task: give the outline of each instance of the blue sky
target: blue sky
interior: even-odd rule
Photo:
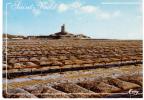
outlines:
[[[66,31],[76,34],[84,34],[93,38],[97,38],[118,39],[142,39],[142,8],[141,4],[142,0],[3,0],[3,9],[4,27],[4,32],[11,33],[9,34],[28,35],[47,35],[60,31],[60,26],[63,24],[67,25],[66,26]],[[6,10],[6,6],[7,4],[7,8]],[[6,25],[6,21],[7,19],[7,23]],[[7,26],[7,31],[6,29]]]

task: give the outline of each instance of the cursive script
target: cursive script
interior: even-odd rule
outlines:
[[[46,10],[47,8],[47,10],[50,9],[55,9],[58,5],[54,2],[50,1],[52,2],[47,2],[49,1],[45,2],[39,1],[40,2],[28,3],[25,4],[20,0],[16,1],[11,5],[11,8],[15,9],[24,10],[37,9],[35,8],[40,9]]]

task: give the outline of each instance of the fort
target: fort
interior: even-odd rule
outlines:
[[[61,27],[61,31],[53,34],[48,35],[34,36],[28,36],[28,38],[32,39],[33,38],[37,38],[42,39],[40,38],[44,39],[42,38],[49,39],[87,39],[91,38],[82,34],[79,34],[75,35],[74,33],[70,33],[66,31],[65,26],[65,25],[64,23]]]

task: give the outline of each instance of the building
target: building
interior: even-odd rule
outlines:
[[[41,38],[45,39],[43,38],[48,39],[87,39],[88,38],[88,39],[90,38],[86,36],[82,34],[76,35],[73,34],[66,31],[65,26],[65,25],[64,23],[61,27],[61,31],[47,36],[48,35],[44,36],[33,36],[36,38]]]
[[[59,39],[70,38],[75,38],[75,35],[71,33],[65,31],[65,25],[64,23],[61,27],[61,31],[54,34],[53,36],[55,36],[59,38]]]

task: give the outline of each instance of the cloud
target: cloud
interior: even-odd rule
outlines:
[[[38,9],[34,8],[33,10],[32,8],[32,13],[35,17],[36,16],[40,15],[41,12],[40,9]]]
[[[79,9],[83,12],[88,13],[92,13],[96,12],[96,10],[97,8],[93,6],[87,5],[88,6],[83,6]]]
[[[100,11],[97,11],[96,16],[100,19],[108,19],[118,17],[122,14],[121,13],[120,11],[108,12],[102,10],[98,10]]]
[[[117,17],[121,15],[121,12],[119,11],[115,11],[113,14],[114,17]]]
[[[69,6],[65,4],[60,4],[58,7],[58,11],[61,12],[67,11],[69,8]]]
[[[77,1],[74,2],[70,4],[65,4],[63,3],[59,4],[57,8],[58,12],[62,13],[60,12],[65,12],[69,10],[74,11],[76,11],[86,13],[92,13],[96,11],[97,7],[90,5],[84,5],[81,3]]]
[[[76,1],[77,2],[70,3],[72,4],[67,4],[61,3],[57,5],[57,9],[56,10],[61,13],[61,12],[65,12],[69,10],[74,10],[74,11],[78,10],[81,6],[82,4],[81,3]]]
[[[111,18],[120,16],[121,12],[120,11],[108,12],[102,9],[101,8],[94,5],[83,4],[83,3],[79,1],[75,1],[71,3],[58,3],[53,0],[38,0],[38,2],[37,3],[39,7],[35,9],[34,8],[32,12],[33,12],[35,16],[36,14],[36,16],[40,14],[42,10],[54,10],[60,13],[64,13],[68,11],[73,12],[71,13],[84,14],[92,14],[98,18],[101,19],[109,19]]]
[[[59,13],[63,13],[69,11],[76,12],[80,14],[94,14],[97,18],[102,19],[109,19],[115,17],[117,17],[121,15],[121,12],[120,11],[108,12],[103,10],[99,7],[92,5],[85,5],[80,2],[76,1],[70,4],[63,3],[59,4],[57,8],[56,9]]]
[[[82,3],[76,1],[71,4],[69,5],[73,8],[80,8],[82,5]]]
[[[101,13],[99,16],[99,18],[103,19],[107,19],[111,18],[111,17],[110,13],[102,12]]]

